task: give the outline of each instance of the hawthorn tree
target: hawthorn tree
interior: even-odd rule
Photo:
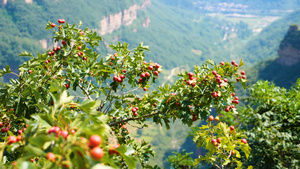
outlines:
[[[45,28],[53,30],[56,46],[44,53],[38,53],[35,57],[29,52],[24,52],[19,56],[28,56],[32,58],[18,67],[20,72],[12,72],[8,66],[0,72],[1,76],[10,73],[15,75],[16,79],[10,79],[10,83],[3,84],[0,90],[1,132],[0,156],[1,164],[7,168],[135,168],[138,162],[144,168],[159,168],[156,166],[152,167],[147,163],[150,157],[155,155],[151,145],[145,141],[137,142],[129,134],[126,124],[131,123],[146,127],[145,121],[150,118],[155,123],[168,127],[171,120],[181,119],[182,123],[191,126],[194,121],[207,119],[213,107],[218,111],[224,110],[229,113],[237,114],[235,105],[239,103],[238,97],[234,96],[234,83],[238,81],[245,86],[246,78],[243,72],[239,71],[239,67],[243,65],[242,60],[239,64],[234,62],[215,64],[211,59],[201,66],[196,66],[193,72],[186,72],[179,74],[180,78],[174,85],[167,85],[161,86],[151,92],[147,89],[157,80],[163,67],[157,63],[145,61],[145,51],[149,51],[149,48],[141,43],[136,48],[130,49],[127,43],[118,43],[109,47],[116,52],[103,57],[95,50],[102,38],[93,31],[87,28],[83,30],[75,25],[67,24],[64,19],[59,19],[57,24],[49,22]],[[248,158],[250,148],[244,136],[227,125],[209,117],[207,126],[195,129],[194,140],[200,146],[206,147],[209,151],[206,156],[195,160],[194,165],[203,160],[223,169],[229,164],[236,164],[241,168],[241,162],[236,158],[241,158],[239,151],[243,151]],[[143,97],[137,97],[139,92]]]

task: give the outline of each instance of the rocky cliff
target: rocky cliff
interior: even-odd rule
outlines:
[[[300,33],[299,26],[297,25],[291,25],[289,28],[289,29],[283,40],[281,42],[278,51],[279,58],[276,60],[278,64],[289,66],[294,65],[298,63],[300,59]]]
[[[8,1],[10,1],[14,2],[16,0],[0,0],[0,6],[5,5],[6,5]],[[23,0],[27,3],[33,3],[33,0]]]
[[[99,23],[100,28],[102,28],[97,32],[101,35],[104,35],[108,33],[112,33],[115,30],[119,29],[122,25],[127,26],[131,25],[136,18],[137,20],[137,10],[141,9],[145,10],[147,7],[151,5],[151,0],[145,0],[145,2],[140,6],[136,4],[133,5],[129,7],[129,8],[114,14],[112,14],[108,16],[103,17],[103,18]],[[146,27],[150,23],[150,19],[149,21],[147,20],[145,25],[143,26]]]

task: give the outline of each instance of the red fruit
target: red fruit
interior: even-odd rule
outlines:
[[[217,140],[216,139],[212,139],[211,141],[213,145],[216,145],[217,144]]]
[[[222,80],[225,82],[229,81],[225,78],[225,79]]]
[[[231,108],[232,107],[228,106],[225,108],[225,112],[229,112]]]
[[[53,22],[51,25],[52,29],[53,28],[56,26]]]
[[[245,144],[247,144],[247,140],[245,139],[241,139],[241,143],[242,142]]]
[[[69,134],[69,132],[65,130],[63,130],[63,132],[62,130],[60,134],[65,138],[67,138]]]
[[[63,40],[62,43],[62,45],[65,45],[66,43],[67,42]]]
[[[91,150],[90,151],[90,152],[92,159],[97,160],[97,161],[101,159],[102,158],[104,154],[102,149],[99,147],[95,147]]]
[[[193,114],[193,116],[192,120],[195,121],[197,120],[197,118],[196,114]]]
[[[51,55],[54,55],[56,53],[53,51],[52,50]]]
[[[120,75],[121,80],[122,79],[125,79],[125,75]]]
[[[133,113],[137,111],[136,108],[132,108],[132,111]]]
[[[86,58],[85,56],[81,59],[86,60],[87,60],[87,56]]]
[[[57,48],[55,47],[54,46],[53,51],[57,51]]]
[[[118,155],[119,154],[118,151],[114,150],[119,147],[120,147],[120,144],[116,144],[112,146],[109,150],[109,154],[113,155],[114,154]]]
[[[63,24],[61,23],[65,23],[65,20],[64,19],[60,19],[59,18],[58,23]]]
[[[139,110],[139,107],[135,107],[136,110]]]
[[[144,72],[143,74],[142,72],[140,76],[142,77],[140,78],[142,78],[146,77],[145,76]]]
[[[113,81],[117,81],[118,79],[117,75],[116,77],[115,75],[113,78]]]
[[[124,68],[123,73],[126,73],[126,70]]]
[[[0,128],[4,127],[3,126],[3,122],[0,122]]]
[[[118,54],[116,53],[114,53],[115,58]]]
[[[231,64],[234,65],[236,64],[235,61],[231,61]]]
[[[47,65],[49,63],[47,59],[45,62]]]
[[[96,147],[100,145],[102,141],[100,136],[96,135],[92,135],[91,137],[90,135],[89,141],[90,139],[89,144],[89,146],[92,147]]]
[[[237,153],[235,151],[231,151],[231,155],[233,156]]]
[[[157,107],[157,104],[155,103],[152,104],[154,105],[152,106]]]
[[[236,78],[236,81],[239,82],[240,80],[240,78]]]
[[[161,66],[160,65],[156,63],[155,66],[157,69]]]
[[[32,157],[30,161],[33,162],[35,161]]]
[[[32,70],[28,70],[28,73],[31,74],[32,72]]]
[[[84,35],[84,32],[82,31],[79,33],[82,35]]]
[[[219,122],[219,117],[217,115],[215,118],[216,123],[218,120]]]
[[[195,82],[190,85],[193,87],[195,87],[196,83]]]
[[[235,108],[235,106],[233,105],[231,105],[231,108]]]
[[[1,131],[3,133],[7,132],[9,129],[10,128],[2,128]]]
[[[115,60],[115,59],[112,55],[111,58],[112,61]]]
[[[234,64],[235,68],[236,67],[240,66],[238,64]]]
[[[49,152],[46,157],[48,160],[54,162],[55,160],[55,154],[50,152]]]
[[[133,116],[137,116],[138,115],[136,111],[135,113],[134,111]]]
[[[230,95],[235,96],[235,93],[233,93]]]
[[[71,131],[72,134],[75,134],[76,132],[73,128]]]
[[[18,133],[21,134],[24,132],[22,130],[18,130]]]
[[[58,45],[57,50],[60,50],[62,48],[59,46]]]
[[[52,55],[52,51],[51,53],[49,50],[48,55]]]
[[[153,70],[153,66],[149,66],[149,68],[148,66],[149,70]]]
[[[146,77],[149,77],[150,75],[149,71],[148,73],[147,71],[145,74]]]
[[[70,85],[68,84],[63,85],[67,88],[65,89],[69,89]]]
[[[159,75],[158,71],[154,71],[153,74],[155,74],[156,76],[160,76]]]
[[[224,66],[226,64],[224,62],[220,62],[220,64]]]
[[[193,77],[194,74],[191,72],[189,72],[188,75],[189,77]]]
[[[241,75],[245,75],[245,72],[243,71],[241,71]]]
[[[7,140],[7,144],[11,145],[13,143],[17,142],[17,138],[14,136],[9,136]]]
[[[234,100],[238,100],[240,99],[236,96],[235,98],[234,96]]]
[[[222,138],[218,138],[217,140],[217,144],[218,142],[220,145]]]
[[[82,46],[78,46],[78,50],[81,50]]]
[[[21,141],[22,137],[20,135],[15,138],[17,138],[17,142],[20,141]]]
[[[189,81],[186,82],[188,86],[189,85],[192,83]]]
[[[234,126],[230,126],[230,130],[233,131],[235,129]]]
[[[215,120],[213,119],[215,118],[211,115],[212,116],[209,116],[208,120],[211,121]]]
[[[245,79],[248,77],[244,75],[243,74],[242,78]]]
[[[216,71],[212,71],[213,76],[214,75],[217,75],[217,72]]]
[[[117,80],[118,82],[122,82],[122,78],[120,77],[118,77]]]

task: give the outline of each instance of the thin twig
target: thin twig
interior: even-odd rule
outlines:
[[[93,100],[89,94],[87,90],[84,89],[82,85],[79,84],[79,86],[85,93],[89,99],[93,101]]]
[[[119,124],[122,123],[134,120],[137,120],[143,118],[147,118],[153,116],[157,114],[161,114],[163,113],[159,111],[157,112],[148,114],[141,117],[133,117],[122,120],[115,122],[109,124],[109,126],[114,126]]]

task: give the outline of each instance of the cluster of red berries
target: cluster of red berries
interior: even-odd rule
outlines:
[[[245,71],[242,71],[240,72],[242,76],[240,76],[236,79],[237,81],[238,83],[241,78],[243,79],[246,79],[248,77],[245,75]]]
[[[197,78],[193,77],[195,75],[191,72],[188,73],[189,79],[190,80],[185,80],[185,81],[187,85],[192,85],[190,86],[195,87],[196,86],[196,82],[192,82],[193,80],[197,81]]]
[[[137,112],[139,109],[139,107],[135,107],[131,109],[131,110],[133,114],[133,116],[137,116],[138,115]]]
[[[56,126],[53,126],[53,127],[49,129],[47,133],[48,135],[52,133],[56,134],[57,138],[59,135],[61,136],[66,139],[67,139],[67,138],[69,134],[69,132],[65,130],[61,130],[60,127]],[[71,133],[74,134],[75,132],[75,130],[71,130]]]
[[[221,142],[222,138],[218,138],[216,139],[212,139],[211,142],[213,145],[217,145],[222,143]]]
[[[65,20],[63,19],[58,19],[58,23],[61,24],[65,23]]]
[[[148,66],[148,69],[151,71],[153,71],[153,74],[157,76],[159,76],[159,72],[156,70],[161,66],[158,64],[156,62],[154,67],[151,65]],[[142,83],[143,80],[150,77],[150,73],[147,71],[142,73],[141,73],[138,83]],[[143,90],[147,91],[147,88],[145,87],[144,86]],[[147,65],[147,62],[144,61],[143,63],[146,65]]]
[[[212,116],[209,116],[208,120],[212,122],[214,119],[217,123],[219,121],[219,117],[217,115],[215,118],[211,115]]]
[[[235,66],[236,67],[240,66],[236,63],[235,62],[235,61],[231,61],[231,64]]]
[[[233,104],[239,104],[239,98],[238,97],[234,97],[235,95],[235,93],[231,93],[231,94],[234,98],[232,101]],[[230,105],[232,106],[228,106],[225,108],[225,112],[229,112],[231,109],[235,108],[235,105]]]
[[[228,80],[225,78],[222,80],[220,75],[216,73],[218,72],[214,71],[216,70],[212,71],[212,74],[215,76],[216,80],[216,81],[219,85],[219,87],[220,87],[224,86],[221,84],[224,83],[222,82],[227,83]]]
[[[125,75],[121,75],[118,77],[119,76],[114,76],[113,78],[113,82],[114,81],[121,83],[123,82],[123,78],[124,80],[126,76]],[[126,72],[126,71],[125,70],[125,72]]]
[[[28,125],[24,125],[26,126],[21,130],[19,130],[17,131],[19,135],[18,136],[14,136],[13,134],[13,136],[9,136],[7,140],[7,144],[10,145],[17,142],[21,141],[23,138],[23,132],[27,129],[25,128],[29,126]],[[1,131],[3,133],[7,132],[9,131],[9,127],[5,127],[7,128],[2,128]],[[3,126],[3,124],[1,121],[0,123],[0,127],[4,127]],[[7,126],[9,126],[8,124]]]

